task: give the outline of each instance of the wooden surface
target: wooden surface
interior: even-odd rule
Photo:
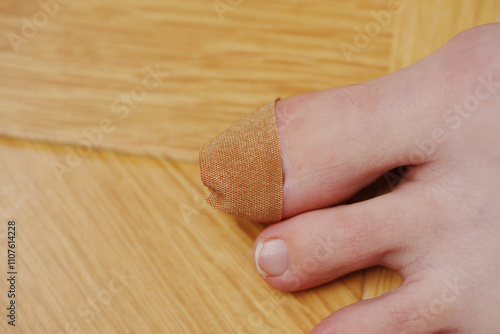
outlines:
[[[319,288],[297,293],[283,293],[273,290],[259,278],[252,261],[252,244],[263,227],[219,213],[203,202],[205,191],[200,181],[196,155],[201,145],[252,109],[275,98],[372,79],[411,64],[436,49],[455,34],[471,26],[500,19],[499,1],[409,0],[351,56],[342,53],[341,45],[354,45],[359,30],[375,20],[371,13],[387,9],[388,1],[230,1],[232,9],[219,16],[210,0],[171,1],[149,0],[65,0],[44,17],[38,1],[1,0],[0,7],[0,224],[1,263],[0,298],[2,309],[7,305],[7,220],[17,221],[17,327],[11,328],[2,312],[1,333],[307,333],[322,319],[339,308],[397,287],[401,282],[397,275],[379,267],[357,272]],[[148,77],[148,70],[162,72],[155,82]],[[23,27],[34,20],[40,27]],[[84,142],[91,133],[94,143]]]

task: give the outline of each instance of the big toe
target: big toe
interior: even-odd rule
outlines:
[[[458,73],[443,65],[448,58],[454,44],[448,47],[407,68],[370,82],[305,94],[278,101],[260,109],[234,125],[205,147],[200,154],[203,182],[213,191],[207,201],[220,210],[257,221],[274,222],[306,212],[335,205],[343,202],[388,171],[399,166],[423,164],[433,160],[434,156],[443,145],[433,150],[423,149],[443,123],[442,111],[448,109],[456,94],[450,87],[449,81],[478,74],[466,66]]]

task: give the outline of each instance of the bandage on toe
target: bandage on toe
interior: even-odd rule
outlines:
[[[275,112],[274,102],[258,109],[233,125],[203,147],[200,151],[200,165],[202,182],[208,187],[211,192],[207,198],[207,202],[217,209],[227,213],[254,221],[270,223],[280,221],[282,217],[283,197],[283,175]]]

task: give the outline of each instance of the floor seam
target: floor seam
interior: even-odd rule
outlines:
[[[160,161],[166,161],[176,163],[191,165],[197,165],[199,163],[188,160],[183,160],[175,159],[167,157],[161,157],[150,154],[145,153],[143,154],[131,152],[126,150],[122,150],[110,148],[105,148],[97,146],[93,146],[91,152],[81,158],[87,158],[95,154],[104,153],[110,153],[125,156],[143,158],[147,158]],[[65,147],[69,147],[74,149],[77,147],[77,143],[60,142],[40,139],[22,138],[16,136],[12,136],[4,134],[0,134],[0,140],[10,140],[22,143],[29,144],[39,144],[43,145],[52,146],[58,149],[61,149]]]

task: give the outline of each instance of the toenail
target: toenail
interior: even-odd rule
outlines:
[[[285,242],[280,239],[269,239],[267,240],[260,240],[256,246],[255,255],[255,262],[258,272],[263,276],[280,276],[288,269],[288,261],[287,248]]]

